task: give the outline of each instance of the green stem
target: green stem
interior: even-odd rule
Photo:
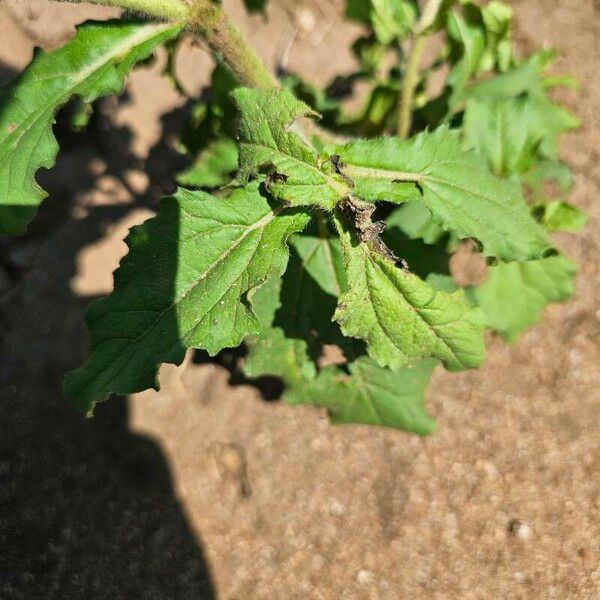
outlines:
[[[280,87],[280,82],[265,65],[221,8],[211,0],[194,0],[187,20],[191,27],[201,35],[211,49],[230,69],[242,85],[250,87],[267,89]],[[301,124],[297,122],[293,124],[291,129],[305,141],[308,145],[312,145],[310,138],[314,133],[330,143],[343,143],[347,140],[330,133],[310,120]]]
[[[234,24],[229,20],[225,12],[211,0],[195,0],[190,6],[187,20],[192,29],[200,33],[211,49],[232,71],[241,83],[249,87],[264,88],[279,87],[279,82],[254,51],[248,44]]]
[[[161,19],[186,22],[190,29],[202,37],[213,52],[229,67],[241,84],[250,87],[269,89],[280,86],[279,82],[243,37],[237,28],[229,19],[221,7],[212,0],[192,0],[190,4],[180,0],[61,0],[76,3],[88,2],[90,3],[118,7],[153,16]],[[324,130],[314,123],[310,121],[301,127],[298,124],[294,125],[296,132],[304,138],[314,133],[331,143],[342,143],[346,140]]]
[[[419,71],[420,63],[426,40],[425,36],[419,34],[414,40],[412,46],[403,80],[399,111],[397,135],[405,139],[409,134],[412,122],[412,116],[415,92],[419,79]]]
[[[250,87],[267,89],[280,87],[280,82],[265,65],[221,8],[211,0],[194,0],[191,6],[187,20],[191,27],[203,37],[210,48],[231,70],[242,85]],[[312,121],[308,121],[302,124],[296,122],[292,126],[292,130],[304,140],[307,144],[311,145],[310,136],[315,134],[330,143],[345,143],[346,139],[335,135],[320,127]]]
[[[429,28],[432,26],[441,8],[442,0],[429,0],[424,8],[420,18],[415,27],[413,40],[404,77],[400,102],[397,133],[401,138],[406,138],[409,134],[412,122],[412,117],[415,91],[419,81],[419,71],[422,55],[427,41]]]
[[[192,0],[189,4],[183,0],[65,0],[74,3],[87,3],[117,7],[148,15],[169,21],[185,21],[191,30],[200,34],[214,53],[229,67],[242,84],[251,87],[266,88],[279,87],[279,82],[244,39],[237,28],[229,19],[221,7],[212,0]]]

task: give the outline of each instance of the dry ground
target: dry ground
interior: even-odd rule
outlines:
[[[440,426],[428,439],[367,427],[331,427],[322,412],[264,401],[256,388],[229,384],[229,371],[210,363],[163,370],[163,392],[140,394],[124,403],[114,399],[100,408],[98,418],[88,423],[70,410],[60,396],[60,375],[80,362],[85,344],[81,314],[91,298],[108,291],[127,228],[146,217],[160,194],[171,186],[169,172],[179,161],[159,139],[162,126],[173,136],[185,113],[185,102],[158,76],[158,66],[135,72],[124,100],[107,102],[90,135],[66,136],[66,147],[54,172],[44,177],[52,195],[25,240],[0,242],[5,265],[0,275],[3,340],[0,420],[0,598],[265,599],[575,599],[600,599],[600,319],[599,290],[600,238],[600,6],[596,0],[525,0],[513,3],[518,10],[518,39],[524,48],[550,43],[562,52],[558,70],[575,74],[582,88],[562,98],[583,119],[583,129],[565,139],[564,156],[577,175],[572,200],[591,214],[590,223],[578,237],[560,237],[559,244],[581,267],[576,300],[547,309],[544,324],[528,331],[512,348],[491,338],[486,363],[479,371],[455,375],[437,372],[427,398]],[[90,15],[108,15],[101,9],[2,0],[0,4],[0,77],[7,78],[29,61],[33,44],[50,47],[69,35],[71,25]],[[348,65],[347,41],[357,32],[328,19],[336,4],[324,2],[314,31],[299,38],[290,55],[290,68],[321,82]],[[262,18],[247,19],[234,1],[234,15],[268,61],[273,61],[287,14],[275,0],[267,35],[261,37]],[[190,90],[198,94],[207,79],[209,61],[197,47],[182,54],[179,68],[190,76]]]

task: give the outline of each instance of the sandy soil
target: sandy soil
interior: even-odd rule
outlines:
[[[184,117],[187,103],[158,76],[160,65],[135,72],[124,99],[106,102],[87,135],[64,134],[65,148],[54,171],[43,176],[51,195],[25,239],[0,241],[0,309],[2,333],[0,432],[0,598],[282,599],[595,599],[600,598],[600,312],[599,299],[600,179],[600,7],[596,0],[513,1],[519,13],[518,38],[524,48],[550,43],[563,53],[556,70],[575,74],[583,85],[561,97],[585,123],[580,131],[564,139],[564,156],[577,174],[572,200],[591,214],[590,224],[576,237],[560,236],[559,245],[581,266],[576,300],[547,309],[544,324],[528,331],[512,348],[490,337],[486,363],[479,371],[454,375],[438,371],[427,396],[439,426],[428,439],[368,427],[332,427],[320,411],[264,401],[258,389],[232,381],[226,353],[218,365],[189,361],[182,368],[162,370],[163,390],[105,403],[91,422],[74,413],[60,396],[60,378],[84,355],[83,310],[90,300],[111,288],[111,273],[124,250],[123,238],[129,226],[146,218],[160,194],[172,186],[169,174],[179,160],[159,138],[162,127],[172,136]],[[73,23],[110,12],[92,8],[4,1],[0,6],[0,74],[4,80],[28,62],[34,44],[50,48],[69,35]],[[350,63],[345,44],[357,31],[332,20],[336,4],[323,2],[315,31],[301,34],[291,51],[289,67],[322,82]],[[275,1],[267,36],[260,37],[262,18],[246,19],[236,2],[228,2],[237,20],[272,64],[289,14]],[[182,53],[179,69],[190,75],[190,90],[198,94],[206,81],[210,62],[197,47]]]

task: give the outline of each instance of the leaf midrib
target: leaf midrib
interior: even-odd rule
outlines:
[[[374,268],[382,274],[390,283],[397,292],[419,317],[420,321],[425,324],[436,342],[441,344],[446,348],[457,364],[462,365],[463,363],[456,354],[455,350],[440,336],[435,326],[428,321],[422,312],[425,307],[418,308],[411,304],[404,293],[399,289],[397,285],[373,258],[370,251],[362,244],[366,260],[370,261]],[[386,330],[380,320],[376,310],[373,308],[379,326],[398,351],[409,360],[411,357],[405,352],[395,343]],[[439,293],[432,288],[432,295],[430,301]],[[368,285],[369,296],[371,299],[371,293],[370,288]],[[375,303],[371,302],[372,306],[375,307]]]
[[[203,272],[201,277],[195,279],[192,285],[189,286],[187,290],[162,311],[159,313],[150,326],[146,327],[136,338],[130,338],[129,343],[120,350],[121,354],[135,344],[152,330],[156,324],[158,322],[177,305],[184,301],[187,296],[221,263],[254,231],[262,227],[266,227],[285,207],[278,207],[272,210],[256,222],[247,228],[245,232],[214,261]],[[103,369],[99,373],[104,373],[107,369]],[[199,320],[194,326],[194,329],[198,324]],[[97,373],[94,379],[100,375]]]
[[[66,90],[53,96],[51,100],[46,99],[44,105],[28,114],[24,121],[11,132],[0,143],[5,149],[5,153],[12,149],[11,144],[18,144],[20,139],[30,131],[40,118],[49,111],[53,112],[55,110],[77,92],[77,88],[93,74],[138,44],[149,39],[154,36],[173,27],[173,23],[159,25],[146,25],[143,30],[139,31],[121,44],[111,48],[109,53],[104,55],[79,73],[71,74],[59,73],[56,77],[66,76],[70,78],[69,85]],[[34,79],[33,83],[39,81]]]
[[[516,212],[516,207],[486,195],[481,191],[466,187],[450,180],[424,173],[398,171],[353,165],[346,165],[344,168],[344,173],[351,177],[370,179],[384,179],[392,182],[405,183],[421,183],[429,181],[447,186],[463,192],[477,196],[492,203],[502,207],[504,209],[509,208]],[[459,164],[463,164],[458,161],[450,161]]]

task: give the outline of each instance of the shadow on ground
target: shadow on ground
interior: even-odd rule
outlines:
[[[127,400],[114,398],[98,407],[96,418],[88,420],[65,402],[61,390],[63,374],[82,362],[86,340],[82,314],[92,298],[75,297],[70,288],[78,251],[102,237],[108,227],[136,207],[149,205],[170,184],[163,174],[179,160],[160,144],[151,154],[143,169],[156,174],[146,193],[134,195],[134,203],[91,207],[84,218],[73,219],[71,211],[74,196],[92,189],[96,181],[89,163],[99,156],[107,161],[109,174],[125,183],[124,170],[132,167],[127,151],[130,133],[125,129],[107,134],[101,116],[91,123],[86,134],[70,134],[62,118],[56,128],[63,149],[56,168],[42,178],[51,195],[25,237],[0,239],[0,597],[8,599],[58,598],[63,599],[213,599],[215,594],[201,544],[192,531],[175,496],[169,466],[155,441],[129,432]],[[177,127],[186,109],[179,109],[163,119],[167,133]]]

